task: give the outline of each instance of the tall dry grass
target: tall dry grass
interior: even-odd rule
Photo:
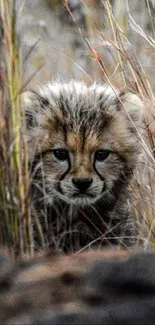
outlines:
[[[17,35],[16,30],[16,1],[1,0],[0,4],[1,12],[1,27],[2,31],[0,48],[1,52],[0,72],[1,80],[1,85],[0,94],[1,98],[0,107],[0,128],[1,132],[0,143],[0,243],[8,247],[12,255],[30,253],[33,251],[33,244],[32,227],[29,194],[28,160],[26,139],[21,139],[21,120],[24,120],[24,112],[22,108],[20,96],[22,73],[22,69]]]
[[[146,35],[141,27],[135,22],[130,13],[129,2],[132,6],[132,2],[124,1],[120,0],[114,3],[114,7],[112,7],[110,0],[105,0],[101,1],[106,20],[105,31],[101,30],[97,13],[99,9],[96,2],[92,1],[82,1],[83,5],[91,12],[95,11],[95,16],[91,16],[91,28],[97,37],[98,43],[97,49],[91,42],[91,38],[89,38],[89,30],[86,37],[86,35],[77,22],[70,8],[68,0],[63,0],[64,5],[72,18],[73,22],[84,41],[87,44],[90,57],[95,60],[101,71],[101,79],[112,87],[116,84],[125,90],[134,92],[140,96],[143,101],[145,106],[144,117],[144,122],[141,128],[141,131],[137,131],[143,154],[136,173],[134,185],[131,186],[133,201],[129,204],[129,208],[134,210],[135,215],[139,224],[139,243],[146,250],[149,246],[154,247],[155,243],[155,116],[154,93],[152,89],[151,79],[145,68],[141,63],[136,50],[129,40],[128,35],[128,27],[132,28],[136,37],[141,37],[146,43],[149,59],[149,53],[155,49],[155,22],[151,12],[150,1],[146,1],[146,4],[150,19],[152,37]],[[104,51],[107,47],[112,58],[111,63],[112,66],[109,70],[104,61]]]
[[[135,178],[135,184],[130,187],[133,194],[133,202],[129,204],[129,208],[133,209],[140,226],[139,241],[144,249],[155,245],[155,136],[155,123],[154,94],[149,75],[141,63],[136,51],[130,42],[128,36],[128,27],[130,26],[134,31],[136,37],[141,37],[146,44],[148,50],[153,52],[155,47],[154,29],[154,20],[151,13],[150,2],[146,1],[152,29],[152,37],[147,36],[131,17],[128,2],[120,0],[115,5],[115,11],[109,0],[100,1],[81,1],[87,11],[87,31],[83,30],[76,20],[67,0],[62,0],[67,11],[72,18],[73,22],[73,28],[76,28],[81,37],[88,47],[88,54],[89,59],[95,61],[101,80],[111,85],[119,85],[120,87],[138,94],[145,103],[144,123],[141,132],[137,130],[143,153]],[[32,210],[30,200],[27,145],[26,138],[21,137],[21,121],[24,121],[24,112],[21,101],[20,93],[28,83],[34,76],[33,74],[26,83],[22,83],[23,78],[22,71],[24,71],[16,27],[17,22],[16,11],[16,0],[0,0],[1,29],[0,36],[0,244],[8,248],[12,255],[34,254],[34,237],[32,229],[32,223],[36,223],[40,238],[42,238],[42,232],[40,224]],[[112,57],[110,70],[106,64],[104,58],[104,50],[109,51],[109,56]],[[99,14],[102,9],[106,19],[105,29],[101,28],[101,19]],[[92,34],[98,41],[99,46],[95,47],[91,40]],[[125,6],[126,14],[119,15],[121,5]]]

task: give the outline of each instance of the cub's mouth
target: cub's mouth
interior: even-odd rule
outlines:
[[[70,204],[81,207],[87,206],[95,203],[101,198],[102,194],[96,196],[90,193],[88,194],[80,194],[75,193],[70,196],[68,196],[61,191],[61,194],[59,191],[59,196],[61,199],[62,200],[67,203]]]
[[[105,190],[105,183],[103,183],[103,185],[101,189],[100,190],[98,189],[97,193],[94,193],[94,192],[90,190],[88,192],[88,190],[84,192],[85,191],[73,191],[75,190],[70,188],[69,191],[64,191],[66,190],[61,187],[60,182],[59,184],[56,191],[58,196],[59,197],[65,202],[69,204],[77,205],[82,207],[88,205],[86,206],[96,203],[102,197],[103,193]]]
[[[96,196],[91,193],[74,193],[72,196],[72,198],[96,198],[94,197]]]
[[[71,203],[76,205],[79,206],[83,207],[86,206],[91,205],[95,203],[100,199],[102,195],[97,196],[84,194],[78,194],[80,195],[75,195],[71,198],[70,199]]]

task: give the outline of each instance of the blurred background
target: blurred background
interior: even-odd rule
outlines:
[[[97,63],[84,39],[80,34],[78,28],[79,27],[84,36],[88,39],[91,46],[98,52],[106,67],[112,82],[118,86],[122,85],[122,78],[119,74],[126,73],[126,62],[122,62],[121,70],[118,66],[118,52],[113,44],[108,41],[112,39],[116,43],[114,38],[111,19],[108,14],[108,10],[112,10],[120,29],[127,37],[123,45],[130,54],[134,51],[141,65],[153,80],[155,63],[154,52],[146,38],[154,37],[154,24],[155,4],[153,0],[112,0],[107,2],[106,0],[68,0],[68,5],[73,17],[71,15],[66,8],[62,0],[17,0],[16,4],[17,8],[17,27],[20,46],[24,63],[24,81],[37,71],[38,72],[29,84],[30,87],[56,77],[69,78],[78,78],[88,80],[94,80],[104,81],[104,74],[100,67]],[[110,3],[112,9],[107,9]],[[131,76],[128,71],[128,78]]]

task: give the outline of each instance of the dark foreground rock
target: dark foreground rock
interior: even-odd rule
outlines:
[[[107,324],[105,325],[144,324],[155,324],[155,253],[142,253],[130,254],[123,251],[109,251],[96,251],[67,256],[63,256],[55,252],[38,255],[31,259],[18,260],[14,263],[8,259],[2,251],[0,251],[0,324],[24,324],[39,325],[43,324],[60,325],[74,324],[82,325],[87,324],[94,325]]]

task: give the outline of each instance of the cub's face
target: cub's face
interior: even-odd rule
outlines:
[[[27,123],[29,158],[32,169],[32,182],[35,188],[41,192],[44,199],[47,203],[52,204],[56,200],[61,199],[65,202],[78,206],[83,206],[90,205],[101,199],[110,201],[119,189],[120,184],[128,181],[136,164],[138,151],[138,142],[135,129],[140,117],[140,108],[142,104],[139,98],[135,95],[127,94],[122,94],[118,99],[118,93],[107,86],[93,85],[89,87],[82,83],[71,82],[68,84],[58,83],[45,85],[37,92],[28,92],[24,94]],[[133,124],[130,120],[131,117]]]
[[[93,135],[84,142],[79,133],[73,133],[69,132],[65,144],[62,133],[62,142],[58,142],[53,145],[51,149],[43,154],[42,159],[43,166],[45,177],[46,189],[48,193],[51,193],[51,196],[57,196],[69,203],[83,206],[94,202],[99,199],[106,190],[112,186],[111,182],[113,182],[116,177],[116,170],[112,172],[112,162],[117,165],[117,157],[112,156],[112,151],[108,148],[99,145],[99,140]],[[108,170],[111,166],[111,177],[108,176]]]

